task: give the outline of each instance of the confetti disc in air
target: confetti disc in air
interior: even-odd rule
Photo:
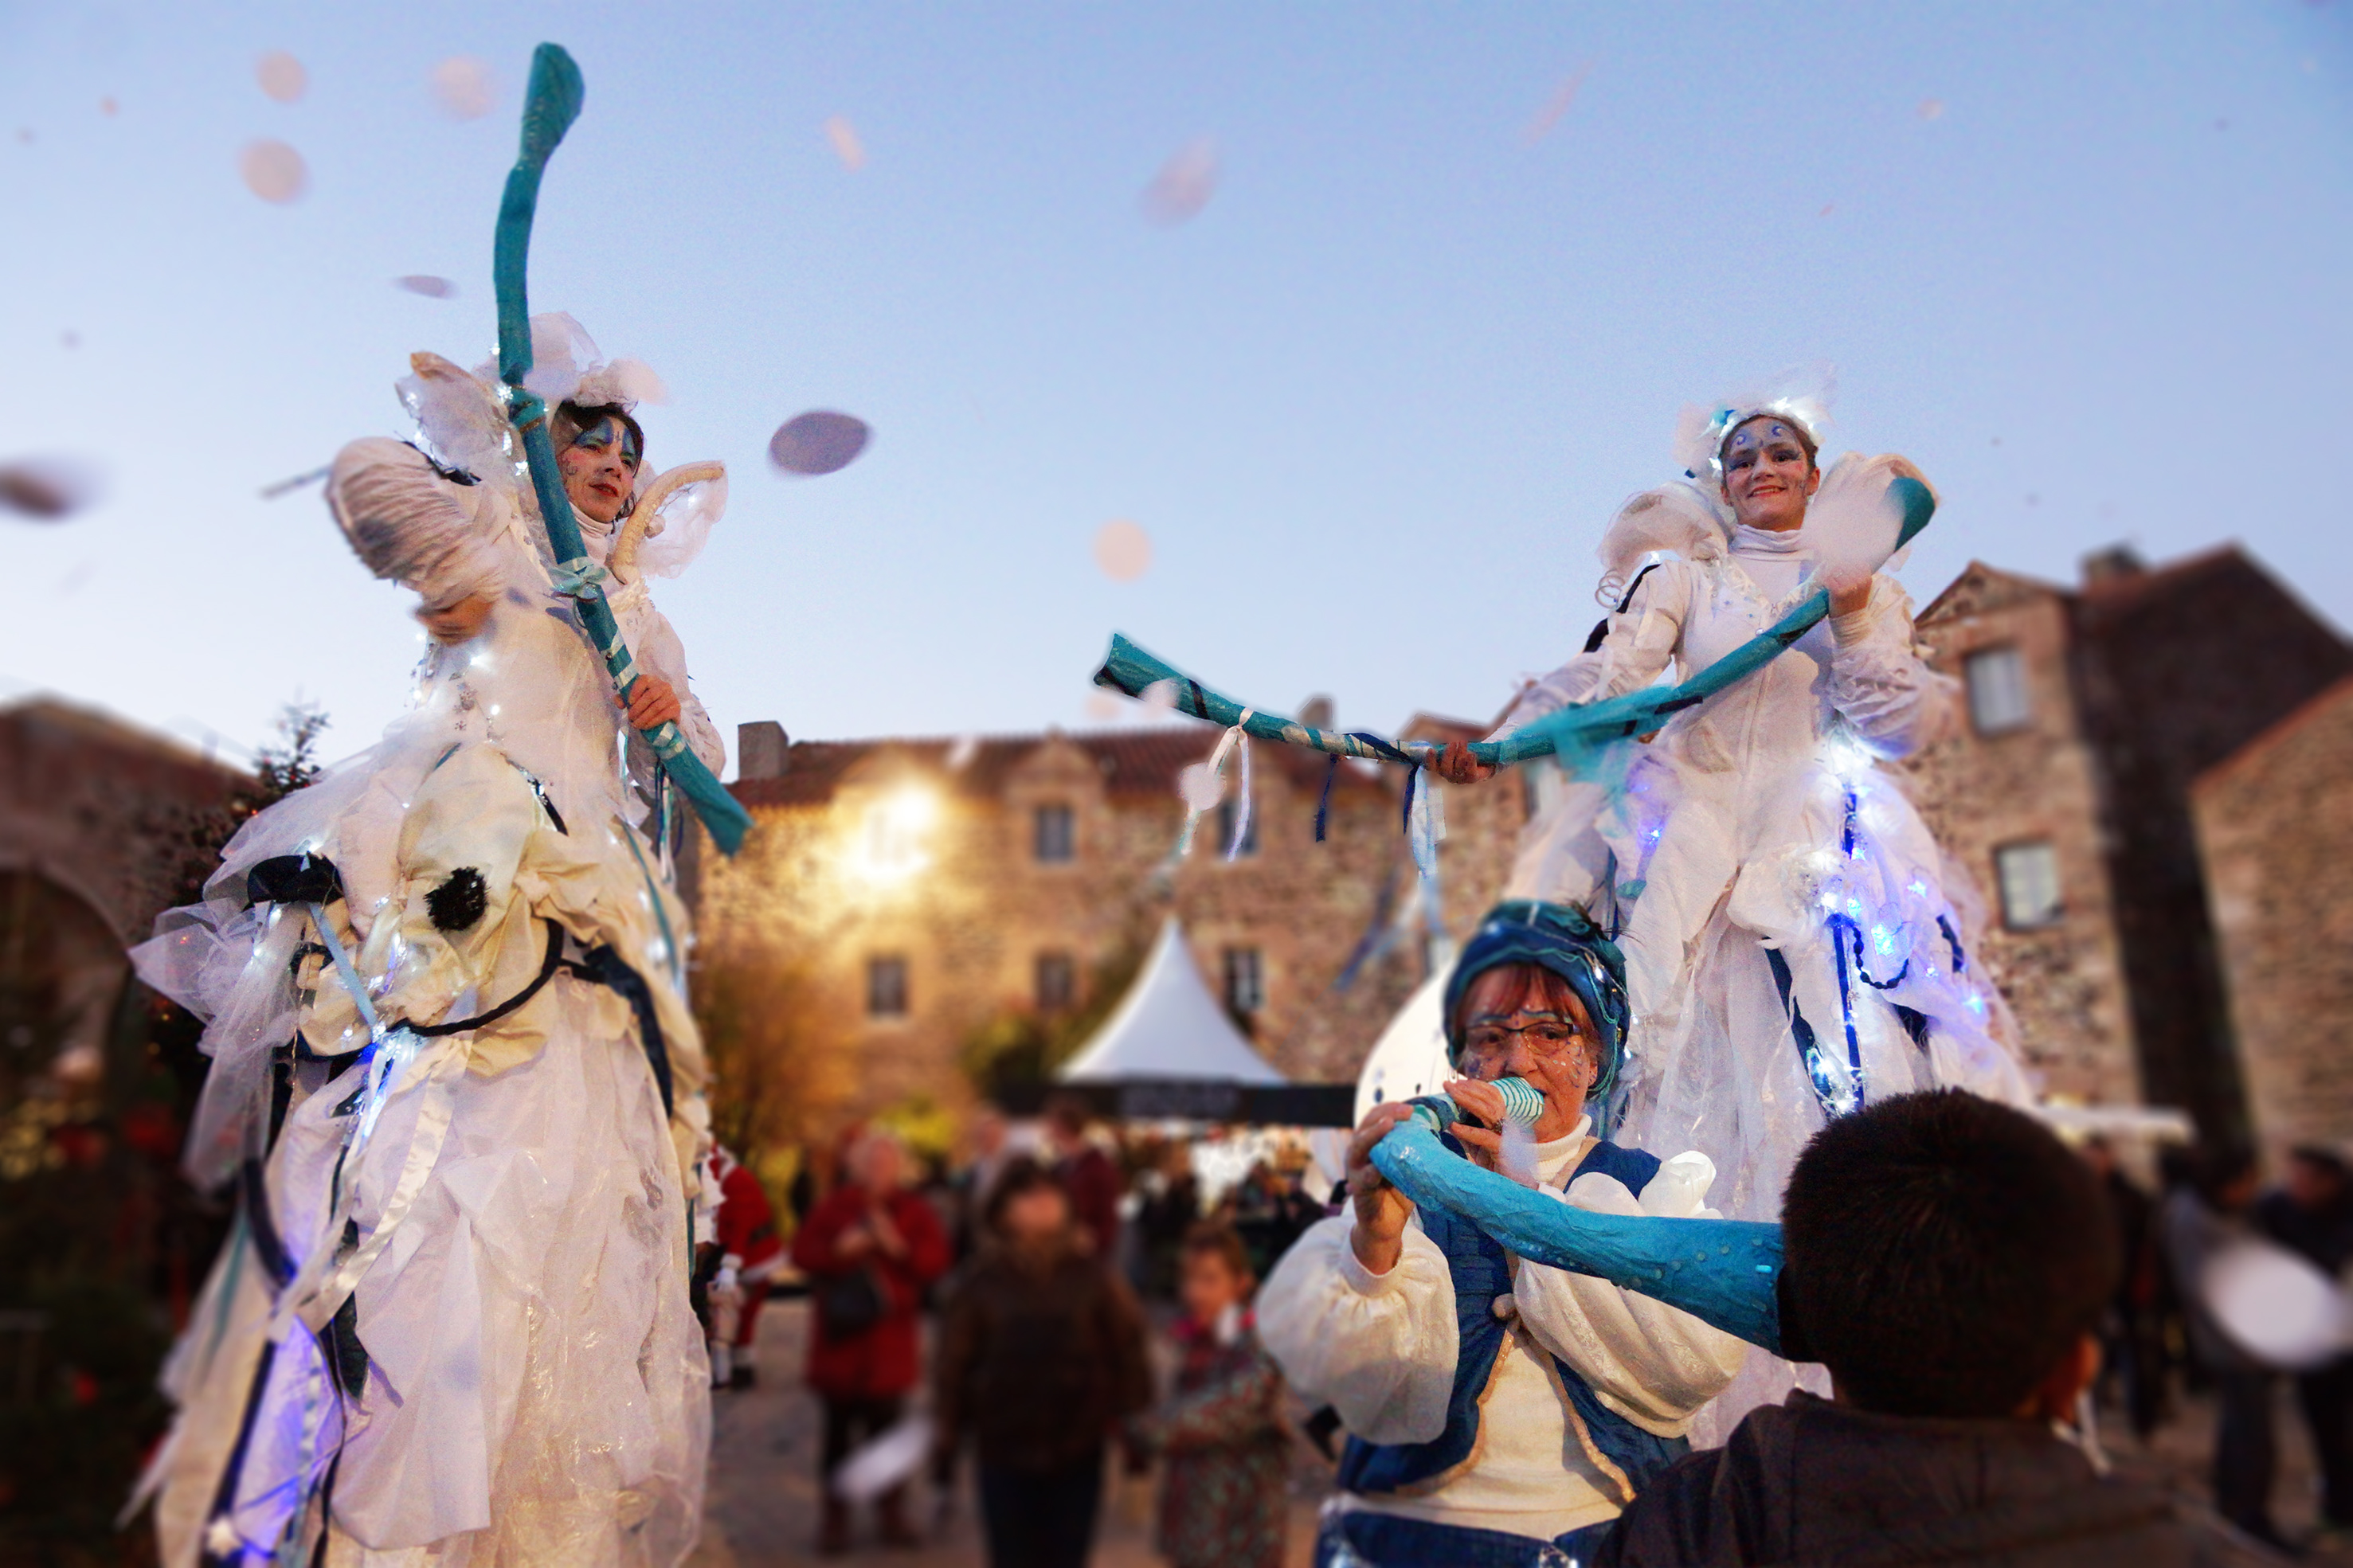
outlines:
[[[1202,138],[1186,145],[1167,161],[1143,193],[1142,201],[1145,214],[1153,222],[1173,226],[1193,218],[1206,206],[1215,191],[1219,167],[1214,142]]]
[[[1090,694],[1085,706],[1085,714],[1090,721],[1106,723],[1115,721],[1125,712],[1124,707],[1118,699],[1104,691],[1099,690]]]
[[[814,478],[836,472],[858,458],[869,443],[871,430],[863,421],[843,413],[821,410],[805,413],[786,422],[775,432],[769,444],[769,457],[781,471]]]
[[[1207,812],[1219,805],[1225,793],[1225,780],[1206,763],[1196,763],[1180,771],[1177,792],[1188,807],[1197,812]]]
[[[277,102],[290,104],[301,99],[307,88],[307,72],[296,57],[283,51],[271,51],[261,56],[256,65],[257,82],[266,96]]]
[[[846,170],[855,173],[862,169],[866,162],[866,153],[853,125],[845,118],[834,115],[824,122],[823,130],[835,153]]]
[[[497,92],[494,76],[488,62],[476,57],[459,56],[445,58],[434,67],[430,79],[432,91],[444,111],[455,119],[470,120],[485,116],[495,107]]]
[[[1935,98],[1922,100],[1917,110],[1918,117],[1924,121],[1933,121],[1942,116],[1946,109],[1945,101]]]
[[[2299,1255],[2265,1241],[2249,1240],[2219,1251],[2204,1267],[2199,1282],[2205,1304],[2224,1333],[2242,1349],[2270,1366],[2301,1372],[2340,1356],[2348,1342],[2348,1303],[2334,1280]]]
[[[51,522],[62,521],[95,500],[98,487],[95,475],[79,465],[58,458],[27,458],[0,466],[0,512],[36,521]]]
[[[450,279],[430,275],[406,275],[394,279],[396,287],[415,294],[434,299],[448,299],[455,297],[459,287]]]
[[[1094,558],[1104,574],[1118,582],[1132,582],[1141,577],[1150,566],[1152,550],[1148,534],[1140,525],[1126,520],[1115,520],[1103,525],[1097,532],[1093,544]]]
[[[248,189],[260,199],[281,205],[298,200],[308,187],[308,171],[302,156],[290,145],[274,139],[260,139],[248,144],[239,154],[239,172]]]
[[[1577,67],[1575,72],[1561,84],[1524,129],[1521,139],[1525,144],[1533,145],[1551,131],[1573,106],[1581,88],[1592,70],[1592,63],[1588,61]]]

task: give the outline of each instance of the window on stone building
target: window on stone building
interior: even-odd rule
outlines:
[[[1069,1009],[1075,1002],[1076,977],[1075,962],[1068,952],[1045,952],[1038,954],[1035,961],[1035,1002],[1039,1012],[1056,1013]]]
[[[2005,925],[2013,930],[2029,930],[2053,924],[2063,915],[2058,862],[2054,847],[2048,842],[2035,841],[2001,846],[1995,852],[1996,873]]]
[[[907,961],[902,955],[871,957],[868,963],[867,984],[867,1013],[873,1018],[901,1018],[908,1012],[908,985]]]
[[[1989,736],[2024,728],[2031,720],[2031,707],[2024,659],[2021,650],[2012,645],[1981,649],[1968,656],[1963,664],[1972,724],[1978,734]]]
[[[1218,834],[1215,848],[1221,857],[1234,847],[1234,830],[1240,804],[1240,800],[1229,798],[1219,805],[1217,815]],[[1238,858],[1255,856],[1259,848],[1259,827],[1257,813],[1253,811],[1246,826],[1239,849],[1234,851]]]
[[[1039,863],[1068,863],[1075,858],[1074,813],[1070,805],[1063,804],[1037,805],[1033,814],[1033,857]]]
[[[1229,1012],[1245,1016],[1255,1014],[1264,1006],[1263,977],[1261,951],[1250,946],[1224,949],[1223,959],[1225,1001]]]

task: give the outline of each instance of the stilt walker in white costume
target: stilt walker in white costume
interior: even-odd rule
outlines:
[[[685,917],[661,867],[669,786],[688,795],[723,849],[738,846],[746,819],[716,784],[717,737],[690,693],[679,640],[644,594],[644,573],[683,566],[724,501],[714,464],[647,480],[631,400],[643,367],[605,366],[568,317],[526,321],[522,270],[541,171],[581,101],[579,73],[558,47],[540,48],[498,232],[501,353],[496,381],[422,354],[403,387],[419,444],[363,439],[339,454],[328,485],[331,509],[364,563],[416,592],[432,640],[408,711],[376,745],[249,821],[228,847],[204,903],[168,913],[135,956],[141,976],[203,1017],[212,1066],[185,1158],[201,1185],[238,1184],[239,1217],[165,1374],[181,1413],[133,1502],[153,1497],[166,1564],[676,1564],[697,1538],[709,1436],[708,1361],[687,1289],[709,1141],[703,1053],[682,994]],[[642,735],[652,804],[629,784],[624,735]]]
[[[1706,1152],[1722,1173],[1714,1199],[1733,1218],[1772,1220],[1797,1152],[1825,1121],[1883,1096],[1947,1085],[2020,1103],[2030,1098],[2000,997],[1973,960],[1974,897],[1878,760],[1907,754],[1950,721],[1953,683],[1927,669],[1915,646],[1909,597],[1883,566],[1895,540],[1865,502],[1915,470],[1901,458],[1848,456],[1825,474],[1817,462],[1826,413],[1820,396],[1796,392],[1687,415],[1681,444],[1687,477],[1630,500],[1602,542],[1604,619],[1580,655],[1523,691],[1497,736],[1571,706],[1605,701],[1649,686],[1672,665],[1682,679],[1746,644],[1820,588],[1829,589],[1831,614],[1752,675],[1674,714],[1626,766],[1564,786],[1525,833],[1506,895],[1571,902],[1588,909],[1624,950],[1634,1025],[1610,1135],[1641,1149]],[[1790,1385],[1788,1364],[1759,1355],[1694,1436],[1702,1444]],[[1431,764],[1454,783],[1472,783],[1496,771],[1458,743]]]
[[[338,456],[328,493],[336,520],[369,568],[416,591],[431,637],[410,709],[379,743],[250,821],[230,845],[203,904],[168,913],[136,958],[142,976],[204,1017],[214,1062],[186,1158],[200,1184],[240,1184],[240,1217],[166,1374],[182,1413],[149,1478],[165,1563],[674,1563],[696,1538],[708,1441],[708,1363],[686,1289],[708,1135],[702,1050],[681,989],[685,912],[659,868],[659,813],[630,786],[619,742],[632,726],[675,718],[707,767],[722,763],[716,734],[690,693],[679,639],[644,592],[648,568],[681,565],[724,501],[716,465],[652,479],[627,394],[629,366],[573,368],[548,353],[565,487],[644,675],[625,715],[542,546],[492,387],[429,355],[401,390],[419,420],[419,445],[362,439]],[[593,350],[567,318],[542,318],[542,343]]]

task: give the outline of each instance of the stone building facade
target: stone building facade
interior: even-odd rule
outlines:
[[[2094,1103],[2148,1103],[2187,1110],[2208,1137],[2242,1138],[2248,1129],[2228,992],[2211,923],[2191,804],[2191,783],[2352,669],[2353,647],[2235,546],[2151,568],[2122,550],[2092,558],[2079,587],[2061,587],[1975,563],[1918,616],[1918,634],[1935,667],[1962,681],[1966,715],[1951,734],[1907,762],[1913,790],[1934,831],[1991,900],[1982,954],[2018,1016],[2031,1064],[2051,1094]]]
[[[2196,781],[2191,797],[2255,1136],[2272,1161],[2299,1143],[2353,1146],[2353,679],[2330,687]]]
[[[149,936],[154,916],[202,878],[207,831],[252,780],[165,739],[100,713],[44,697],[0,708],[0,1178],[18,1177],[54,1153],[46,1143],[48,1127],[101,1096],[121,1097],[146,1064],[134,1051],[145,1044],[115,1026],[131,972],[124,948]]]
[[[1988,897],[1977,951],[2013,1011],[2030,1070],[2045,1094],[2093,1104],[2138,1104],[2141,1089],[2107,858],[2103,853],[2101,777],[2070,674],[2070,594],[2052,585],[1974,563],[1921,615],[1916,628],[1935,668],[1964,682],[1964,710],[1942,739],[1905,761],[1908,788],[1948,858],[1967,874],[1947,883]],[[2041,909],[2004,908],[2003,868],[2019,882],[2026,872],[2038,858],[2049,896]]]
[[[1271,1065],[1295,1082],[1352,1082],[1364,1052],[1426,972],[1428,921],[1401,828],[1403,771],[1259,743],[1250,750],[1251,807],[1242,852],[1229,859],[1236,792],[1201,819],[1188,857],[1170,858],[1184,816],[1178,774],[1210,755],[1220,731],[1180,721],[1143,729],[951,740],[788,742],[774,724],[744,725],[738,750],[744,773],[732,787],[757,825],[740,858],[727,861],[699,845],[689,880],[705,969],[749,963],[797,976],[797,1007],[816,1034],[798,1047],[812,1067],[799,1075],[818,1124],[924,1099],[955,1108],[971,1094],[962,1069],[976,1037],[1008,1018],[1050,1023],[1121,986],[1166,913],[1180,919],[1201,972]],[[1509,786],[1446,791],[1440,927],[1458,941],[1497,893],[1526,805]],[[1474,726],[1420,719],[1407,733],[1437,740],[1476,734]],[[1325,838],[1316,841],[1316,816],[1328,790]]]

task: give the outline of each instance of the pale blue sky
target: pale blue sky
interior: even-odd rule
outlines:
[[[1592,544],[1620,498],[1665,478],[1675,411],[1799,360],[1837,364],[1840,444],[1912,454],[1947,502],[1905,575],[1924,600],[1971,557],[2066,579],[2082,552],[2121,539],[2160,559],[2237,537],[2340,625],[2353,621],[2346,367],[2353,359],[2353,5],[2262,0],[2231,5],[0,5],[0,458],[61,452],[105,466],[105,502],[60,527],[0,522],[17,592],[0,635],[0,691],[47,687],[176,731],[253,743],[290,696],[325,701],[338,753],[368,741],[400,702],[417,642],[403,595],[364,575],[310,492],[265,502],[256,490],[400,422],[389,387],[414,347],[473,363],[491,342],[490,233],[531,46],[559,39],[584,67],[588,107],[549,174],[533,263],[533,305],[573,310],[611,353],[649,360],[672,393],[645,417],[658,466],[716,456],[734,470],[733,510],[698,567],[659,592],[721,724],[773,717],[800,738],[1084,724],[1091,673],[1114,627],[1262,707],[1332,691],[1346,723],[1392,728],[1418,709],[1479,716],[1577,647],[1594,618]],[[776,423],[819,405],[868,418],[875,444],[837,477],[786,481],[763,456]],[[1166,159],[1206,136],[1222,163],[1215,197],[1184,226],[1145,222],[1137,196]],[[238,149],[262,135],[293,143],[311,166],[307,197],[273,207],[240,184]],[[447,119],[426,80],[452,54],[491,60],[503,89],[487,119]],[[1110,582],[1089,553],[1095,530],[1124,516],[1149,530],[1156,558],[1141,582]],[[272,48],[306,66],[308,96],[273,103],[253,73]],[[1574,104],[1539,141],[1524,133],[1562,84],[1590,66]],[[820,130],[836,114],[854,124],[869,161],[847,171]],[[450,301],[396,291],[411,272],[457,279]]]

